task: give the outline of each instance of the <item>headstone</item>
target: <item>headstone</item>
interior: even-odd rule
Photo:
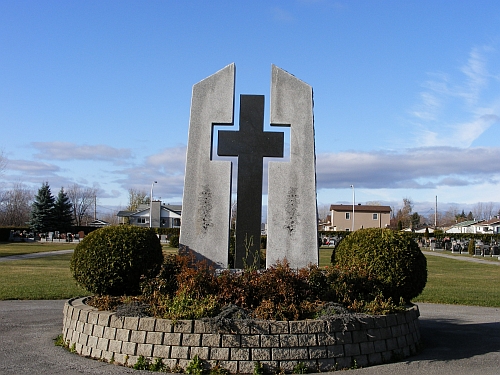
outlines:
[[[286,258],[292,268],[298,268],[306,266],[310,263],[319,264],[318,245],[315,159],[313,104],[313,88],[287,72],[273,65],[272,70],[271,103],[271,126],[290,126],[290,162],[269,162],[268,211],[268,220],[266,261],[267,267]]]
[[[267,266],[286,258],[292,267],[303,267],[311,263],[318,263],[317,217],[312,88],[281,69],[272,65],[271,111],[271,127],[291,126],[291,154],[289,162],[269,162]],[[233,125],[235,65],[231,64],[213,75],[194,85],[191,107],[180,239],[180,249],[192,251],[198,259],[206,259],[221,268],[227,267],[228,259],[231,186],[231,162],[212,160],[212,145],[213,125]],[[235,268],[259,266],[259,255],[261,228],[263,157],[283,157],[284,133],[274,131],[264,131],[264,95],[240,95],[239,131],[219,131],[217,151],[219,156],[238,156],[238,176]]]
[[[233,121],[234,88],[235,84],[235,65],[231,64],[209,77],[193,85],[187,150],[181,227],[179,243],[180,249],[191,251],[201,260],[207,259],[220,268],[226,268],[228,264],[229,220],[231,193],[231,161],[212,161],[212,133],[214,124],[232,125]]]

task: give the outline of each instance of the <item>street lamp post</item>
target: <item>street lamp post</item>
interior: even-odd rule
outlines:
[[[155,183],[156,185],[157,181],[153,181],[151,185],[150,200],[150,214],[149,227],[152,228],[152,211],[153,193],[153,188]]]
[[[353,232],[355,227],[355,192],[354,185],[351,185],[352,191],[352,227],[351,231]]]

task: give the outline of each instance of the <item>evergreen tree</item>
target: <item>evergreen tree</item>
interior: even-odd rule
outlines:
[[[48,182],[44,182],[39,190],[32,205],[30,223],[30,227],[34,232],[39,233],[43,233],[54,230],[54,207],[55,201],[53,196],[52,196]]]
[[[59,230],[62,233],[66,233],[70,231],[72,227],[73,219],[73,209],[72,204],[69,198],[62,187],[59,192],[56,200],[54,206],[54,221],[55,229]]]

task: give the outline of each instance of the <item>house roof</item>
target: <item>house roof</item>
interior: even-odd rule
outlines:
[[[463,227],[472,225],[477,223],[480,221],[472,220],[468,220],[470,221],[465,221],[457,223],[451,226],[454,227]]]
[[[489,219],[491,220],[477,222],[477,225],[483,226],[486,225],[491,225],[500,224],[500,219],[498,218],[492,218],[494,219]]]
[[[364,212],[379,213],[377,212],[384,213],[390,213],[391,211],[391,207],[389,206],[377,205],[359,205],[359,204],[354,206],[354,212]],[[351,205],[344,205],[340,204],[342,205],[331,205],[330,207],[330,211],[345,212],[352,212],[353,210],[353,206]]]
[[[117,215],[119,217],[127,217],[139,215],[149,212],[149,205],[139,205],[139,207],[137,211],[129,211],[123,210],[118,212]],[[166,205],[164,204],[159,207],[163,210],[167,210],[175,213],[180,215],[182,210],[182,205]]]

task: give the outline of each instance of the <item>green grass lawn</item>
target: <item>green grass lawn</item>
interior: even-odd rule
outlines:
[[[428,267],[428,279],[427,284],[422,294],[413,301],[416,302],[424,302],[450,304],[469,305],[496,307],[500,307],[500,267],[493,265],[475,263],[429,255],[426,255]]]
[[[74,249],[78,243],[60,243],[44,242],[22,243],[0,242],[0,257],[41,252],[50,251],[65,250]]]
[[[428,281],[423,293],[413,302],[422,302],[500,307],[500,267],[492,265],[473,263],[428,255]],[[69,268],[71,254],[34,259],[5,262],[0,262],[0,300],[11,299],[66,299],[81,295],[88,295],[89,293],[77,286],[71,275]],[[0,249],[8,249],[4,252],[15,251],[11,255],[39,251],[70,249],[75,247],[56,244],[42,244],[38,247],[33,244],[11,244],[12,248],[0,243]],[[320,266],[327,266],[330,262],[332,248],[322,248],[319,252]],[[164,247],[164,253],[175,253],[177,249]]]
[[[89,293],[77,286],[71,275],[69,267],[72,254],[67,254],[34,259],[3,262],[0,263],[0,300],[13,299],[25,299],[29,300],[40,299],[66,299],[77,296],[88,295]]]

